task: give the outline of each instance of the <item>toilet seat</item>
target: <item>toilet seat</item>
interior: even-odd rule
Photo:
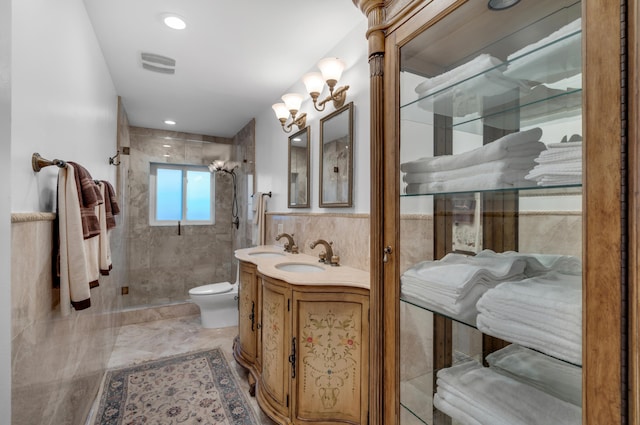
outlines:
[[[229,292],[236,287],[228,282],[220,282],[218,283],[209,284],[196,287],[189,290],[189,294],[197,296],[200,295],[209,295],[220,294]]]

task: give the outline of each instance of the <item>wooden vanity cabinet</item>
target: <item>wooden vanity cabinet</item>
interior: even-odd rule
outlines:
[[[241,284],[246,284],[246,298],[241,293],[240,334],[234,354],[239,363],[248,369],[256,382],[256,397],[262,410],[277,423],[286,424],[312,423],[331,424],[366,424],[368,420],[369,370],[369,294],[367,289],[346,286],[314,285],[295,285],[257,273],[254,265],[241,262]],[[250,306],[256,299],[260,301],[253,316],[260,318],[251,332]],[[255,359],[261,359],[259,368]]]
[[[262,286],[261,322],[262,344],[261,351],[263,363],[261,372],[258,379],[258,388],[257,397],[260,405],[271,418],[282,418],[284,422],[290,417],[291,369],[289,365],[289,358],[291,351],[291,323],[290,316],[291,290],[284,284],[276,280],[261,278]]]
[[[247,369],[254,368],[260,369],[260,359],[258,347],[258,338],[260,334],[258,331],[259,317],[259,292],[260,286],[258,280],[256,266],[253,264],[245,262],[240,262],[239,295],[239,303],[238,307],[239,311],[238,337],[234,346],[234,356],[239,363]]]
[[[279,280],[262,276],[262,371],[259,378],[257,396],[260,405],[269,416],[281,423],[340,423],[363,424],[368,420],[368,291],[358,288],[327,286],[295,286]]]
[[[292,321],[293,341],[295,347],[295,372],[292,376],[292,390],[294,394],[292,407],[294,423],[312,422],[319,423],[341,423],[366,424],[368,417],[368,295],[367,291],[353,291],[342,288],[314,288],[313,291],[293,291],[291,317]]]

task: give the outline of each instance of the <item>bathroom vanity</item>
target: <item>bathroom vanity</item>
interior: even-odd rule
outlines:
[[[344,266],[333,267],[318,262],[317,256],[285,253],[279,246],[261,246],[236,251],[236,257],[240,262],[239,333],[234,345],[234,358],[249,371],[249,380],[260,406],[266,414],[279,423],[342,423],[365,424],[368,416],[369,294],[369,273]]]

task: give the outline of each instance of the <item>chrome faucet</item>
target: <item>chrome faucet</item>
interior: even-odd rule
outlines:
[[[333,242],[328,242],[322,239],[318,239],[310,244],[310,248],[313,249],[319,244],[323,245],[326,251],[319,254],[319,261],[326,264],[330,264],[332,266],[339,266],[339,257],[333,254],[332,246]]]
[[[288,242],[284,243],[284,248],[285,252],[289,252],[295,254],[299,253],[298,248],[293,239],[294,234],[281,233],[276,236],[275,240],[278,241],[283,237],[287,238]]]

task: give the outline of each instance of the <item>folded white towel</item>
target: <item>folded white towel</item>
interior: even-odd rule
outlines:
[[[529,253],[524,253],[513,251],[507,251],[499,253],[489,249],[484,249],[475,256],[481,258],[488,257],[498,259],[507,257],[512,258],[516,258],[525,261],[526,265],[524,271],[525,276],[531,277],[546,274],[551,271],[565,274],[582,275],[582,264],[580,259],[574,256],[551,254]]]
[[[519,323],[509,321],[512,317],[501,316],[479,312],[476,319],[477,327],[481,332],[525,346],[542,352],[562,360],[578,365],[582,364],[582,345],[579,337],[575,334],[570,338],[551,333],[547,330],[540,329],[539,326],[526,325]],[[560,326],[559,322],[555,325]]]
[[[547,148],[550,149],[572,149],[581,150],[582,148],[582,141],[578,141],[574,142],[567,142],[551,143],[547,144]]]
[[[469,285],[483,278],[495,281],[501,281],[522,275],[525,265],[524,261],[517,258],[498,258],[470,256],[456,253],[450,253],[438,261],[424,261],[417,264],[405,272],[404,276],[414,277],[434,285],[439,285],[457,293],[463,293],[468,289]]]
[[[461,192],[487,190],[520,188],[533,186],[533,183],[525,178],[528,170],[512,170],[508,172],[488,174],[473,175],[468,177],[449,180],[424,183],[411,183],[406,185],[405,190],[405,194],[426,194],[452,192]]]
[[[421,172],[440,171],[458,169],[490,161],[502,159],[508,157],[523,157],[530,156],[536,158],[540,152],[545,149],[545,145],[539,141],[543,131],[537,127],[532,129],[509,134],[483,146],[476,149],[459,154],[453,155],[445,155],[433,157],[427,157],[401,164],[401,171],[405,172]]]
[[[541,152],[538,157],[533,160],[537,163],[561,163],[574,161],[577,162],[581,162],[583,155],[582,150],[578,148],[559,149],[551,149]]]
[[[477,314],[476,304],[478,299],[491,287],[483,284],[474,285],[464,296],[456,297],[427,290],[422,286],[409,283],[405,280],[401,280],[402,282],[401,296],[403,300],[422,307],[428,310],[448,316],[456,320],[470,325],[475,327]]]
[[[500,374],[473,361],[469,361],[437,372],[437,395],[449,404],[462,411],[482,424],[491,425],[576,425],[581,423],[581,408],[566,402],[537,389]],[[447,408],[434,398],[434,406]],[[458,419],[453,411],[444,413],[450,414],[454,419]]]
[[[546,37],[511,54],[507,58],[509,64],[503,75],[513,78],[549,83],[570,77],[581,72],[581,19],[580,18],[568,24]]]
[[[531,157],[512,158],[497,160],[458,169],[441,171],[406,173],[403,177],[403,181],[407,183],[425,183],[452,180],[476,175],[502,173],[517,170],[531,170],[536,164]]]
[[[453,85],[456,81],[462,81],[489,70],[497,70],[504,63],[500,60],[486,53],[480,55],[469,61],[453,69],[428,79],[416,86],[415,91],[420,95],[424,95],[440,87],[449,86]]]
[[[582,369],[578,367],[515,344],[512,344],[488,355],[486,359],[492,370],[539,389],[560,399],[578,406],[582,406]]]
[[[462,425],[486,425],[486,422],[484,423],[478,421],[469,413],[463,408],[459,408],[443,399],[440,394],[435,393],[433,401],[435,407],[442,412],[453,418]]]
[[[576,364],[581,364],[582,351],[582,279],[580,275],[569,275],[550,271],[547,275],[534,277],[517,282],[504,282],[485,292],[476,305],[478,311],[477,326],[482,332],[523,345]]]
[[[538,186],[549,186],[572,185],[577,185],[582,184],[582,175],[577,176],[545,176],[538,178],[537,183]]]

